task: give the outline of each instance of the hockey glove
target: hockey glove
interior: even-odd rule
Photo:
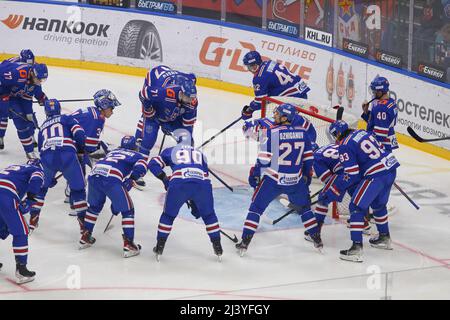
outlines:
[[[333,201],[338,201],[342,198],[340,196],[336,194],[329,188],[328,190],[319,194],[318,201],[323,204],[327,204],[326,205]]]
[[[249,184],[251,187],[256,188],[260,181],[260,168],[258,167],[252,166],[254,167],[251,167],[248,179]]]
[[[24,215],[30,213],[31,209],[31,207],[32,203],[28,201],[23,201],[19,204],[18,208],[21,214]]]
[[[44,106],[45,105],[45,101],[49,99],[48,98],[43,92],[41,96],[38,100],[38,104],[41,106]]]
[[[27,192],[27,198],[25,198],[29,201],[33,202],[37,201],[36,199],[36,195],[30,192]]]
[[[249,106],[247,105],[246,104],[243,108],[241,113],[242,117],[243,120],[247,120],[251,118],[254,110]]]
[[[159,179],[163,182],[165,190],[167,191],[169,186],[169,179],[164,172],[162,172],[156,177]]]
[[[133,186],[135,182],[136,181],[130,178],[127,178],[123,183],[123,187],[128,191],[130,191]]]

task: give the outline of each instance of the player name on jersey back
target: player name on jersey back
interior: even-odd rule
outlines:
[[[282,132],[279,134],[280,140],[286,140],[299,139],[303,139],[304,137],[304,132],[293,131],[290,131],[286,132]]]

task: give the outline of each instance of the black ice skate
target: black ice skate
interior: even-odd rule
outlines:
[[[219,261],[220,263],[222,259],[221,257],[223,253],[223,250],[221,244],[220,239],[216,239],[212,241],[213,249],[215,254],[217,255]]]
[[[238,249],[238,252],[241,257],[244,255],[247,250],[253,236],[254,235],[249,235],[244,238],[245,237],[243,237],[240,243],[236,244],[236,248]]]
[[[157,238],[157,243],[155,247],[153,249],[154,254],[155,252],[156,259],[158,262],[160,261],[159,258],[162,254],[164,250],[165,244],[167,239],[165,238],[159,238],[158,240]]]
[[[4,138],[2,137],[0,137],[0,150],[4,149]]]
[[[0,263],[0,272],[1,270],[1,269],[3,265],[4,264]]]
[[[96,238],[92,237],[91,231],[90,233],[87,229],[84,229],[81,238],[79,242],[79,248],[80,250],[83,249],[90,247],[96,242]]]
[[[36,273],[32,271],[29,271],[26,267],[26,265],[17,263],[16,266],[16,274],[15,272],[16,278],[17,278],[16,283],[21,284],[33,281]]]
[[[319,250],[319,252],[322,252],[323,246],[322,239],[321,241],[320,233],[318,232],[314,234],[309,235],[312,241],[315,248]]]
[[[390,235],[388,234],[380,234],[376,237],[371,239],[369,239],[369,242],[372,247],[387,250],[391,250],[393,249],[391,243]]]
[[[340,253],[340,259],[348,261],[357,262],[363,262],[362,253],[363,255],[363,249],[362,244],[353,242],[353,243],[350,249],[346,250],[341,250]]]
[[[137,245],[132,241],[128,239],[125,235],[122,235],[124,243],[123,248],[123,257],[126,258],[127,258],[139,255],[140,253],[141,246],[138,244]]]
[[[310,233],[306,230],[304,232],[304,238],[305,240],[310,242],[314,242],[312,238],[311,237]],[[323,223],[319,223],[318,221],[318,232],[319,236],[321,234],[321,230],[323,225]]]

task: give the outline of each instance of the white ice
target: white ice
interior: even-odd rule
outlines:
[[[152,252],[164,198],[164,190],[160,181],[148,174],[145,179],[147,183],[145,191],[131,190],[136,212],[136,240],[143,248],[140,256],[127,259],[122,258],[122,246],[120,217],[114,217],[112,230],[102,233],[111,215],[108,202],[99,218],[94,234],[97,240],[93,247],[78,251],[79,230],[76,219],[68,215],[69,207],[63,203],[65,183],[61,182],[49,192],[41,215],[40,226],[30,238],[29,269],[38,272],[35,281],[21,286],[14,284],[14,259],[11,247],[12,237],[0,242],[0,260],[4,265],[0,273],[0,299],[294,299],[450,299],[450,162],[405,146],[395,153],[402,165],[398,172],[398,184],[415,199],[422,208],[417,212],[398,191],[393,190],[391,201],[397,212],[389,219],[394,250],[386,251],[370,247],[365,237],[364,262],[359,264],[339,260],[339,250],[348,248],[351,244],[348,228],[342,223],[327,224],[323,229],[324,254],[318,254],[304,238],[299,216],[291,216],[276,228],[262,222],[245,256],[239,258],[232,242],[222,236],[224,251],[223,260],[220,264],[214,255],[203,224],[191,218],[184,210],[176,221],[160,262],[156,262]],[[63,99],[89,98],[97,89],[110,88],[123,104],[107,122],[103,135],[104,140],[117,144],[123,134],[133,134],[141,110],[137,93],[142,84],[142,78],[126,75],[51,67],[44,88],[48,96]],[[250,101],[249,97],[199,86],[199,123],[206,138],[223,127],[238,117],[242,106]],[[234,195],[214,179],[216,211],[224,231],[239,237],[252,193],[241,191]],[[248,151],[246,164],[211,164],[211,168],[232,186],[245,186],[253,152]],[[5,142],[5,150],[0,151],[0,168],[27,161],[10,120]],[[206,147],[210,157],[217,159],[224,153],[228,159],[236,146],[244,145],[237,123],[234,142],[228,134],[226,141],[221,136]],[[274,204],[269,213],[273,219],[287,211],[279,204]],[[64,112],[72,111],[89,103],[64,103]],[[42,107],[35,105],[40,122],[44,117]],[[152,154],[158,153],[159,138]]]

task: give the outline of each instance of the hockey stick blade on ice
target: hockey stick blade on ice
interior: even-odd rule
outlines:
[[[233,238],[223,231],[221,229],[220,232],[222,234],[233,242],[236,243],[238,243],[238,239],[236,235],[234,234],[233,233],[234,237],[235,238]]]
[[[414,131],[412,127],[408,126],[407,129],[408,133],[416,140],[419,142],[423,143],[424,142],[430,142],[437,141],[450,140],[450,137],[437,138],[429,139],[425,139],[421,137]]]
[[[274,225],[276,224],[285,218],[289,215],[293,213],[297,210],[304,208],[304,206],[300,207],[293,209],[290,210],[283,215],[278,218],[274,220],[272,224]],[[309,205],[311,206],[317,203],[319,201],[317,200],[313,202]]]
[[[410,203],[418,210],[421,208],[405,193],[400,186],[396,185],[398,184],[394,182],[393,184],[396,188]]]

